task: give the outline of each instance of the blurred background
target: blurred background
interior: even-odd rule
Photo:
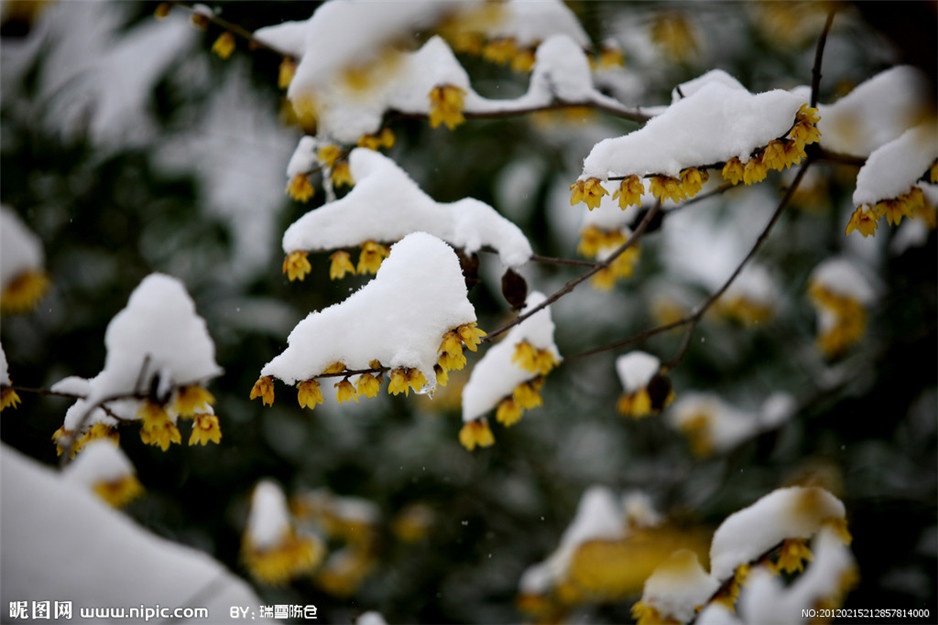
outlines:
[[[159,535],[206,552],[252,582],[266,603],[314,604],[329,622],[351,622],[365,610],[379,610],[390,623],[505,623],[531,619],[517,605],[519,577],[555,549],[585,489],[598,483],[619,492],[642,490],[680,532],[708,534],[727,516],[781,485],[822,484],[845,502],[861,579],[845,603],[855,607],[924,607],[936,614],[938,530],[936,515],[936,255],[934,230],[917,245],[892,245],[893,229],[883,226],[874,238],[844,237],[857,166],[818,164],[759,255],[781,289],[771,317],[753,325],[709,314],[698,327],[683,362],[670,374],[676,393],[711,390],[739,409],[755,411],[772,392],[790,392],[798,405],[791,420],[728,449],[702,456],[659,416],[633,421],[615,412],[621,386],[614,371],[615,350],[569,360],[547,378],[543,404],[511,428],[495,427],[496,445],[469,453],[459,445],[461,375],[433,398],[389,396],[338,406],[331,397],[313,413],[296,406],[288,389],[271,408],[247,398],[262,366],[285,347],[287,334],[307,313],[341,301],[365,279],[328,280],[325,255],[311,255],[314,269],[304,282],[290,283],[281,272],[280,238],[286,226],[325,199],[321,191],[305,206],[284,195],[286,164],[303,132],[284,116],[285,95],[277,86],[278,56],[240,41],[227,61],[210,52],[220,27],[195,28],[183,6],[157,21],[153,2],[4,2],[0,110],[0,198],[41,238],[52,288],[33,311],[3,317],[0,337],[16,385],[46,388],[69,374],[92,378],[105,364],[104,330],[142,278],[156,270],[182,279],[209,327],[224,374],[211,383],[223,434],[222,444],[159,450],[126,433],[120,441],[146,491],[124,513]],[[450,132],[418,119],[389,119],[398,140],[388,153],[433,198],[446,202],[469,196],[488,202],[525,231],[538,255],[574,258],[584,207],[569,205],[569,189],[593,143],[639,127],[601,112],[568,111],[469,122]],[[610,40],[623,52],[624,68],[606,88],[628,105],[667,105],[674,85],[720,67],[755,92],[810,84],[816,42],[828,10],[824,3],[570,2],[597,48]],[[708,258],[708,249],[747,251],[778,200],[787,177],[773,174],[762,184],[732,191],[673,216],[685,225],[668,235],[669,217],[644,239],[635,275],[605,292],[584,284],[551,307],[559,350],[568,357],[662,323],[662,301],[687,309],[706,297],[726,268]],[[294,499],[314,491],[369,502],[367,554],[350,574],[307,574],[276,588],[253,580],[240,555],[252,487],[268,477]],[[846,4],[835,20],[823,62],[820,102],[831,103],[874,74],[900,62],[935,60],[935,3]],[[821,261],[841,254],[856,259],[879,291],[863,341],[831,359],[814,346],[817,318],[807,293],[809,274]],[[47,465],[59,464],[51,438],[71,401],[22,393],[22,405],[2,415],[2,441]],[[219,16],[248,30],[311,16],[317,2],[213,2]],[[495,256],[482,254],[479,284],[469,292],[482,328],[492,329],[511,318]],[[479,93],[510,98],[525,91],[527,76],[476,57],[459,56]],[[571,608],[579,622],[630,622],[629,608],[642,592],[640,586]],[[530,287],[549,294],[578,273],[574,266],[531,263],[523,273]],[[638,347],[667,359],[678,350],[680,332],[661,334]],[[354,543],[345,532],[320,526],[332,555]]]

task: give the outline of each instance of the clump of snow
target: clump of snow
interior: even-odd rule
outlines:
[[[835,257],[824,260],[813,269],[809,277],[809,284],[819,286],[834,294],[853,299],[864,305],[872,304],[876,297],[876,291],[871,284],[870,280],[857,266],[855,262],[845,257]]]
[[[560,100],[569,102],[588,101],[595,93],[589,62],[583,51],[582,46],[566,35],[555,35],[548,38],[537,48],[535,69],[532,74],[530,90],[542,90]]]
[[[486,246],[496,250],[502,263],[511,268],[518,268],[528,260],[533,252],[525,235],[517,226],[500,215],[491,206],[472,198],[465,198],[452,203],[439,203],[427,196],[419,187],[394,161],[378,152],[364,148],[355,148],[349,156],[349,167],[356,184],[346,196],[309,212],[288,227],[283,237],[283,250],[288,253],[299,250],[314,251],[356,246],[367,240],[395,241],[413,232],[421,231],[432,234],[471,254]]]
[[[16,278],[26,272],[42,270],[44,261],[44,254],[40,240],[26,225],[10,207],[3,204],[0,208],[0,290],[4,289]]]
[[[788,586],[777,576],[761,567],[752,571],[739,597],[738,611],[745,623],[762,623],[766,625],[786,625],[802,613],[804,606],[813,606],[839,599],[844,589],[844,580],[851,577],[855,568],[855,561],[849,549],[832,530],[822,527],[812,542],[813,560],[802,575]]]
[[[375,611],[369,611],[360,615],[355,621],[355,625],[387,625],[387,623],[381,614]]]
[[[200,383],[220,374],[221,370],[214,359],[214,345],[208,333],[205,322],[196,312],[194,303],[181,282],[165,274],[155,273],[146,277],[132,293],[127,306],[112,319],[105,334],[107,353],[104,369],[89,383],[87,400],[92,403],[114,396],[131,395],[147,392],[154,386],[158,397],[166,397],[175,386]]]
[[[549,351],[557,363],[562,359],[554,340],[554,325],[549,307],[545,307],[510,329],[504,339],[487,350],[483,357],[474,367],[462,393],[462,416],[465,423],[483,416],[492,409],[504,398],[511,395],[515,387],[539,375],[520,366],[512,361],[518,344],[526,342],[536,349]],[[542,304],[547,298],[541,293],[533,290],[528,296],[522,314]]]
[[[11,380],[9,375],[7,358],[1,344],[0,347],[0,385],[11,385]]]
[[[719,80],[710,79],[686,97],[675,102],[659,115],[651,119],[641,128],[621,137],[606,139],[596,144],[584,161],[580,179],[595,178],[602,179],[635,174],[641,176],[656,174],[677,177],[682,169],[723,162],[735,157],[746,163],[754,150],[787,133],[793,125],[796,113],[805,101],[802,97],[782,90],[775,90],[754,94]]]
[[[682,623],[690,621],[696,613],[696,608],[704,604],[719,587],[721,583],[706,572],[700,564],[696,554],[690,550],[683,549],[673,552],[670,557],[659,565],[645,582],[641,602],[653,607],[664,617],[670,617]]]
[[[533,46],[555,34],[561,34],[572,39],[581,49],[589,46],[589,38],[576,16],[565,3],[558,0],[546,0],[535,2],[524,0],[509,0],[501,7],[503,10],[498,21],[483,30],[483,34],[493,39],[505,38],[514,40],[520,46]]]
[[[727,580],[739,565],[746,564],[756,559],[785,539],[794,538],[809,538],[819,532],[825,522],[829,520],[844,520],[845,510],[843,503],[832,494],[821,488],[798,486],[778,489],[760,499],[750,506],[727,517],[714,534],[710,549],[711,574],[718,580]]]
[[[261,481],[256,485],[252,494],[249,516],[247,521],[246,532],[253,546],[260,550],[272,548],[280,543],[291,528],[291,520],[286,497],[279,485],[270,480],[266,479]]]
[[[618,376],[626,393],[633,393],[646,386],[653,376],[659,372],[661,366],[660,361],[656,356],[640,351],[634,351],[616,358],[615,366]]]
[[[390,368],[416,368],[426,377],[430,392],[436,384],[434,368],[443,334],[461,325],[476,321],[474,309],[468,299],[464,278],[456,255],[452,248],[434,236],[421,231],[406,236],[391,247],[390,255],[383,262],[375,278],[342,302],[312,313],[298,323],[288,337],[288,347],[263,367],[261,376],[274,376],[288,384],[318,376],[330,365],[341,361],[349,369],[370,369],[373,359]]]
[[[115,482],[125,477],[135,475],[135,469],[127,457],[114,441],[107,439],[96,439],[85,444],[82,449],[82,453],[77,456],[75,460],[67,465],[63,471],[63,478],[91,487],[100,482]]]
[[[853,195],[853,201],[856,206],[872,206],[883,200],[895,198],[908,192],[938,158],[938,122],[930,121],[908,129],[895,139],[875,149],[857,174],[856,188]]]
[[[832,104],[819,105],[820,122],[816,125],[822,136],[822,143],[825,148],[833,151],[860,156],[869,156],[872,152],[900,135],[918,122],[928,106],[927,80],[923,73],[915,67],[902,65],[891,68],[877,74],[857,86],[849,93]]]

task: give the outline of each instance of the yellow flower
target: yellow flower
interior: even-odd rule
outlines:
[[[169,2],[161,2],[154,11],[154,17],[159,20],[165,19],[170,13],[173,5]]]
[[[14,314],[25,313],[33,309],[38,302],[50,288],[50,281],[45,273],[40,270],[25,270],[14,277],[7,285],[0,294],[0,312]]]
[[[381,384],[381,380],[370,373],[365,373],[360,375],[356,383],[357,393],[369,398],[376,397],[380,389]]]
[[[494,437],[489,427],[487,420],[483,418],[467,422],[462,427],[459,434],[459,441],[467,450],[472,451],[476,446],[483,447],[487,447],[494,444]]]
[[[802,149],[807,145],[817,143],[820,138],[820,132],[815,125],[820,119],[818,109],[810,107],[804,103],[800,108],[796,115],[796,120],[793,128],[789,131],[788,136],[791,139]]]
[[[164,452],[168,449],[171,443],[181,444],[181,433],[162,406],[146,400],[138,410],[138,417],[143,421],[140,433],[141,441],[150,445],[159,446]]]
[[[115,446],[119,444],[119,434],[115,429],[102,423],[96,423],[75,442],[71,451],[71,457],[80,452],[84,445],[93,440],[108,438]],[[52,437],[56,441],[58,454],[61,455],[62,449],[59,443],[60,438],[58,437],[59,431],[63,431],[64,436],[68,436],[61,427]]]
[[[831,517],[822,521],[822,525],[832,530],[844,545],[850,545],[852,541],[852,536],[848,528],[846,519],[842,517]]]
[[[599,253],[604,241],[604,232],[593,224],[582,228],[580,235],[580,240],[577,247],[577,252],[586,257],[594,257]]]
[[[482,50],[482,57],[491,62],[502,65],[509,63],[517,54],[518,49],[513,39],[507,38],[501,38],[492,40],[486,43]]]
[[[436,128],[441,124],[445,124],[451,130],[464,122],[465,118],[462,113],[464,106],[464,97],[466,90],[454,85],[441,85],[433,88],[428,95],[430,101],[429,120],[431,128]]]
[[[642,180],[639,176],[633,174],[625,177],[620,183],[619,187],[614,193],[612,198],[618,200],[620,208],[624,210],[633,205],[640,206],[644,190],[644,184]]]
[[[143,487],[134,475],[126,475],[113,481],[100,481],[95,483],[92,488],[96,495],[113,507],[118,508],[122,507],[143,493]]]
[[[765,147],[762,154],[762,162],[767,168],[778,171],[781,171],[791,165],[788,158],[785,141],[773,140],[768,143]]]
[[[344,186],[348,186],[350,187],[354,185],[354,181],[351,174],[349,165],[347,161],[341,161],[334,166],[331,176],[333,184],[337,187]]]
[[[382,147],[391,148],[395,143],[395,136],[392,130],[388,128],[383,128],[379,134],[362,135],[356,144],[360,147],[365,147],[369,149],[376,150]]]
[[[316,405],[324,403],[324,398],[318,381],[314,379],[310,379],[297,383],[298,394],[297,395],[299,405],[304,408],[315,409]]]
[[[189,447],[198,444],[204,446],[209,442],[219,444],[222,436],[218,417],[214,414],[200,413],[195,416],[190,437],[188,443]]]
[[[602,48],[594,63],[597,68],[605,69],[612,68],[622,67],[625,65],[623,52],[620,49],[606,46]]]
[[[343,250],[339,250],[328,256],[331,261],[329,276],[331,280],[336,280],[344,278],[346,274],[355,274],[355,266],[351,261],[351,257],[349,253]]]
[[[733,578],[728,585],[724,585],[712,601],[719,603],[731,610],[734,610],[735,605],[739,596],[741,588],[749,574],[751,567],[747,564],[741,564],[735,569]]]
[[[511,61],[511,70],[521,73],[530,73],[533,69],[536,62],[535,51],[529,48],[525,48],[518,51],[518,52]]]
[[[438,363],[444,370],[461,370],[467,362],[467,360],[463,352],[463,342],[456,331],[451,330],[445,334],[439,350],[440,353]]]
[[[256,547],[248,536],[244,538],[242,557],[246,566],[254,578],[263,583],[274,586],[283,585],[293,578],[313,572],[323,560],[325,549],[321,541],[311,536],[300,536],[291,530],[274,546],[263,549]]]
[[[438,386],[443,387],[447,386],[449,380],[448,371],[438,364],[434,366],[434,370],[436,377],[436,381]]]
[[[938,159],[936,159],[929,168],[927,175],[930,184],[938,184]]]
[[[744,164],[743,181],[745,185],[749,185],[761,182],[767,177],[768,169],[763,163],[759,156],[753,156]]]
[[[637,419],[653,413],[650,397],[646,388],[642,388],[632,393],[623,393],[619,398],[617,402],[617,408],[620,414],[626,416],[630,416]]]
[[[706,170],[701,170],[695,167],[691,167],[685,169],[680,172],[680,178],[682,190],[688,198],[694,197],[702,188],[704,184],[708,181],[709,175]]]
[[[389,394],[396,395],[403,393],[409,396],[409,390],[412,389],[418,392],[426,386],[427,382],[425,377],[417,368],[397,368],[392,371],[388,389]]]
[[[721,314],[730,319],[734,319],[740,323],[748,325],[764,322],[771,318],[774,309],[769,305],[760,303],[740,295],[732,297],[721,297],[716,303],[716,308]]]
[[[477,326],[477,322],[473,321],[459,326],[455,330],[464,343],[467,349],[473,352],[477,351],[478,346],[481,344],[481,339],[486,336],[486,332]]]
[[[796,539],[785,539],[780,547],[777,560],[772,568],[776,573],[783,572],[790,574],[803,571],[805,562],[811,561],[813,557],[811,550],[807,545],[805,539],[798,538]]]
[[[215,399],[213,395],[201,385],[195,384],[191,385],[182,386],[177,389],[176,399],[174,403],[174,409],[179,415],[184,417],[196,414],[199,410],[203,410],[215,403]]]
[[[536,378],[518,385],[513,391],[512,396],[514,403],[524,410],[530,409],[541,406],[543,402],[540,393],[540,388],[543,386],[544,378]]]
[[[895,198],[879,202],[873,209],[876,214],[886,215],[888,225],[898,225],[904,217],[913,218],[925,205],[924,192],[918,187],[914,187],[906,193]]]
[[[389,255],[389,251],[387,247],[376,242],[370,240],[362,243],[357,269],[358,274],[376,274],[383,260]]]
[[[342,150],[338,145],[332,144],[327,144],[317,149],[317,157],[318,161],[323,167],[332,168],[337,160],[342,156]]]
[[[667,176],[652,176],[650,180],[650,192],[656,199],[661,200],[669,199],[675,202],[679,202],[688,199],[683,189],[680,179],[674,178]]]
[[[347,377],[334,385],[337,390],[337,399],[339,403],[354,400],[357,404],[358,400],[357,392],[354,386]]]
[[[211,49],[216,55],[222,59],[229,59],[235,48],[235,42],[233,34],[230,32],[224,32],[215,41]]]
[[[286,188],[286,193],[295,200],[306,203],[314,194],[314,189],[311,182],[306,174],[295,174],[290,180]]]
[[[539,349],[535,347],[527,341],[522,341],[517,344],[511,360],[520,367],[528,371],[545,375],[551,371],[558,363],[557,359],[551,351],[546,349]]]
[[[274,388],[272,376],[264,376],[257,380],[252,389],[250,395],[251,400],[261,396],[263,405],[273,405],[274,401]]]
[[[593,177],[583,180],[579,180],[569,186],[572,192],[570,202],[571,205],[575,205],[583,201],[591,211],[600,205],[602,197],[609,194],[598,178]]]
[[[521,419],[523,413],[523,409],[513,397],[509,397],[501,400],[497,406],[496,413],[496,420],[500,423],[507,427],[512,425]]]
[[[631,615],[636,621],[636,625],[680,625],[680,622],[670,617],[665,617],[654,607],[641,601],[637,601],[631,608]]]
[[[682,12],[673,11],[658,14],[651,25],[651,38],[671,60],[678,62],[685,62],[691,60],[698,50],[698,46],[692,25]]]
[[[731,184],[735,185],[744,180],[745,167],[738,157],[731,157],[725,164],[721,172],[723,178]]]
[[[307,252],[302,250],[298,250],[288,254],[285,258],[282,265],[282,272],[286,274],[291,282],[297,280],[303,280],[307,274],[311,271],[311,265],[307,257]]]
[[[278,87],[282,89],[288,88],[295,75],[297,66],[296,62],[290,57],[284,57],[279,67],[278,78]]]
[[[340,362],[335,362],[326,367],[322,374],[332,374],[341,373],[345,371],[347,367],[344,363]]]
[[[20,398],[14,389],[9,387],[3,387],[0,391],[0,411],[10,407],[15,408],[21,402]]]
[[[640,246],[633,245],[620,254],[611,262],[609,266],[598,271],[591,279],[591,284],[596,288],[603,290],[611,290],[615,285],[619,278],[627,278],[633,275],[635,266],[640,258]]]
[[[845,234],[848,235],[854,231],[858,231],[865,237],[874,235],[878,225],[878,219],[873,210],[866,206],[859,206],[853,213],[847,225]]]

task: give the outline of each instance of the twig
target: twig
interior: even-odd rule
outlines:
[[[829,12],[823,29],[819,37],[815,53],[815,57],[812,72],[811,96],[810,107],[816,107],[818,102],[819,96],[820,81],[822,76],[821,71],[822,60],[827,38],[832,26],[834,17],[839,7],[835,5]]]

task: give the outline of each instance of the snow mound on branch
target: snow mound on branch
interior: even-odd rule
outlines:
[[[463,421],[469,422],[482,416],[494,408],[504,398],[511,395],[515,387],[539,375],[523,368],[512,361],[517,345],[526,341],[535,348],[551,352],[558,363],[562,359],[554,340],[554,325],[549,307],[545,307],[511,329],[503,340],[489,348],[481,360],[475,365],[462,393]],[[547,299],[541,292],[531,292],[528,296],[522,314],[538,306]]]
[[[383,262],[374,279],[344,301],[311,313],[296,325],[288,338],[288,347],[262,368],[261,376],[272,375],[288,384],[318,376],[330,365],[340,361],[349,369],[370,369],[375,358],[389,368],[417,368],[424,375],[431,390],[435,385],[434,365],[438,359],[438,350],[445,332],[464,324],[476,321],[474,309],[468,299],[464,278],[455,251],[438,238],[424,232],[416,232],[406,236],[391,247],[390,255]]]
[[[4,288],[14,279],[24,272],[29,272],[42,269],[44,258],[43,250],[39,238],[28,228],[14,211],[6,205],[1,205],[0,210],[0,289]]]
[[[506,266],[517,269],[533,255],[530,243],[518,227],[500,215],[490,206],[476,199],[467,198],[451,203],[439,203],[427,196],[412,179],[389,158],[377,152],[363,148],[355,148],[349,156],[350,170],[356,184],[346,196],[309,212],[291,225],[283,235],[283,248],[286,254],[299,250],[316,251],[356,246],[367,240],[395,241],[413,232],[422,231],[433,235],[471,254],[487,246],[495,249]]]
[[[94,403],[108,397],[148,392],[155,382],[157,396],[166,396],[175,386],[202,382],[220,374],[221,370],[215,361],[214,346],[204,321],[196,312],[194,303],[179,280],[164,274],[155,273],[146,277],[130,296],[127,306],[112,319],[105,334],[107,353],[104,369],[89,384],[87,402]]]
[[[275,547],[291,529],[291,521],[286,497],[281,488],[273,481],[266,479],[261,481],[256,485],[252,494],[250,510],[247,522],[246,531],[252,542],[257,548],[262,549]]]
[[[655,174],[677,177],[682,169],[721,162],[737,157],[744,162],[748,160],[752,151],[787,133],[793,125],[797,111],[806,101],[801,96],[782,90],[773,90],[756,94],[721,80],[710,79],[646,123],[643,127],[624,136],[606,139],[596,144],[584,161],[581,179],[593,177],[601,179],[634,174],[641,176]]]
[[[938,122],[932,120],[909,129],[893,140],[874,150],[858,173],[853,199],[855,206],[874,205],[880,201],[895,198],[909,191],[938,157]]]

